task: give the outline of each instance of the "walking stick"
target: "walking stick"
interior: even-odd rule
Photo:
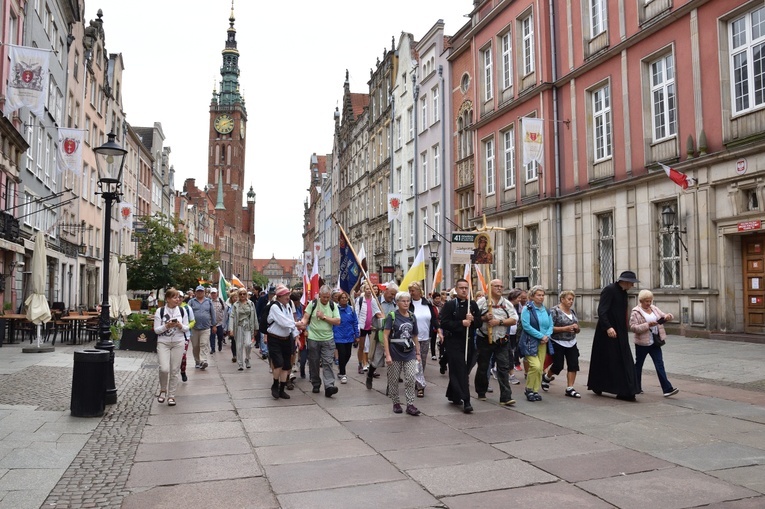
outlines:
[[[470,303],[473,295],[472,282],[472,263],[470,269],[470,273],[468,278],[469,286],[469,294],[467,302],[467,307],[466,314],[470,314]],[[468,349],[468,345],[470,330],[470,324],[466,329],[466,340],[465,353],[466,365],[469,365]]]

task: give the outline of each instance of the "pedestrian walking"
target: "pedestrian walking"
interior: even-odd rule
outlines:
[[[387,315],[385,319],[384,341],[385,361],[387,366],[388,394],[393,402],[393,413],[403,413],[399,397],[399,379],[403,379],[405,388],[406,413],[413,416],[418,416],[421,412],[414,406],[415,388],[415,375],[417,364],[421,357],[418,341],[418,325],[416,319],[410,311],[411,295],[407,292],[399,292],[395,298],[398,308]]]
[[[167,400],[169,406],[176,406],[175,393],[177,388],[181,362],[183,355],[186,334],[189,330],[188,315],[180,308],[181,296],[177,290],[171,288],[165,292],[165,305],[157,309],[154,318],[154,330],[157,335],[157,350],[159,365],[159,392],[157,398],[158,403],[163,403]]]
[[[325,285],[320,289],[318,298],[310,302],[307,306],[305,314],[300,323],[300,327],[308,329],[308,337],[307,341],[309,372],[313,393],[319,393],[323,382],[326,397],[331,397],[339,391],[335,384],[334,367],[334,359],[335,343],[333,333],[333,325],[340,325],[340,319],[338,306],[330,300],[332,291],[329,286]]]
[[[236,343],[236,357],[238,360],[238,370],[243,372],[244,368],[251,368],[251,362],[250,358],[252,346],[255,338],[255,333],[258,329],[259,324],[256,314],[255,307],[249,299],[246,290],[243,288],[237,291],[238,301],[233,304],[229,324],[230,328],[229,333]]]

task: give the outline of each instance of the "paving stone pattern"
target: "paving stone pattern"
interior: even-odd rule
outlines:
[[[53,507],[57,509],[92,508],[119,508],[125,496],[129,494],[125,487],[151,406],[152,394],[149,390],[157,380],[155,354],[141,353],[146,360],[138,371],[115,372],[115,378],[120,378],[117,404],[108,408],[106,413],[90,438],[45,501],[44,507]]]

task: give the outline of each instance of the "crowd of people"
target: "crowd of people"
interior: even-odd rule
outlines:
[[[241,372],[252,367],[252,353],[268,360],[272,380],[271,395],[275,399],[289,399],[298,375],[310,382],[313,392],[331,399],[348,380],[347,370],[355,348],[359,374],[365,374],[366,389],[372,390],[382,368],[387,368],[386,394],[392,399],[393,413],[421,414],[414,401],[425,396],[424,368],[428,357],[439,362],[440,374],[448,374],[447,399],[466,413],[473,412],[469,375],[476,368],[472,386],[479,401],[493,393],[490,378],[498,380],[500,406],[516,405],[511,386],[520,384],[520,372],[525,374],[524,396],[529,403],[541,402],[552,381],[566,368],[565,397],[582,398],[575,386],[579,365],[577,337],[580,331],[573,290],[559,293],[559,304],[547,309],[543,286],[505,291],[501,279],[491,280],[486,296],[481,291],[471,298],[469,281],[458,278],[452,290],[426,295],[417,281],[404,290],[389,282],[384,288],[365,282],[352,294],[322,285],[316,298],[303,304],[302,295],[280,284],[266,292],[259,287],[234,289],[226,302],[215,290],[199,286],[185,296],[175,289],[166,290],[164,304],[155,311],[154,329],[158,336],[159,380],[158,402],[175,405],[179,378],[186,383],[186,357],[190,343],[196,369],[206,370],[211,357],[229,343],[233,361]],[[638,281],[634,273],[627,270],[601,293],[586,388],[598,395],[609,393],[631,402],[642,392],[641,373],[646,356],[652,358],[665,398],[678,393],[666,377],[661,348],[666,338],[664,323],[675,318],[654,305],[652,292],[643,289],[638,296],[639,305],[627,313],[627,292]],[[629,330],[634,334],[635,359],[629,345]],[[402,404],[400,384],[404,390]]]

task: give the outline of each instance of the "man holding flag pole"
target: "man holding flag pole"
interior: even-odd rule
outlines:
[[[471,286],[466,278],[459,278],[455,284],[456,297],[444,304],[440,319],[440,323],[444,336],[444,342],[449,374],[449,384],[445,396],[455,405],[464,404],[463,411],[470,414],[473,410],[470,400],[468,362],[474,348],[471,341],[476,329],[482,325],[478,305],[468,297],[472,292]]]

